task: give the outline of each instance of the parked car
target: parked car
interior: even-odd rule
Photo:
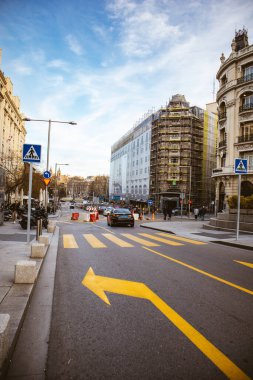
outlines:
[[[102,205],[98,206],[98,210],[99,214],[103,214],[103,213],[107,207],[105,206],[100,206]]]
[[[109,206],[108,208],[107,206],[103,212],[104,217],[105,216],[109,215],[109,214],[113,209],[113,207]]]
[[[132,214],[129,210],[130,209],[120,208],[115,208],[108,214],[107,219],[107,223],[109,226],[122,225],[127,225],[133,227],[134,227],[134,218]]]
[[[181,213],[181,207],[178,207],[172,210],[172,215],[176,216],[179,215],[180,217]],[[184,206],[182,210],[182,215],[187,215],[188,211]]]

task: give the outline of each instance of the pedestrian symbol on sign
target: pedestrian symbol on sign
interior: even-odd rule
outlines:
[[[31,146],[29,150],[26,154],[24,158],[25,159],[39,160],[39,158],[33,146]]]

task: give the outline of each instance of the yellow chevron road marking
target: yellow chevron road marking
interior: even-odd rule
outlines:
[[[159,246],[159,244],[154,243],[144,239],[139,238],[136,236],[129,234],[122,233],[121,235],[123,235],[123,236],[128,238],[129,239],[139,243],[143,245],[153,247],[151,246],[155,247],[153,246]]]
[[[96,248],[106,248],[107,246],[103,243],[95,236],[92,234],[83,234],[83,235],[86,240],[91,246],[91,247]]]
[[[143,248],[153,253],[166,259],[181,265],[199,273],[200,273],[215,280],[242,291],[251,295],[253,295],[253,291],[249,289],[245,288],[242,287],[233,283],[211,274],[205,271],[199,269],[195,267],[178,260],[171,257],[165,255],[159,252],[143,246]]]
[[[167,239],[161,238],[160,237],[145,233],[139,233],[139,235],[155,240],[169,245],[176,246],[182,246],[183,244],[173,241]]]
[[[121,247],[127,248],[126,247],[130,248],[128,247],[133,247],[133,245],[120,239],[115,236],[111,234],[103,234],[104,238],[105,237],[112,242]]]
[[[186,242],[197,245],[203,245],[207,244],[207,243],[194,240],[187,238],[182,237],[171,234],[163,233],[157,233],[157,235],[167,237],[184,242]]]
[[[78,248],[78,246],[74,237],[72,234],[64,234],[63,237],[63,244],[64,248]]]
[[[243,265],[247,266],[251,268],[253,268],[253,263],[249,263],[240,261],[234,260],[236,262]]]

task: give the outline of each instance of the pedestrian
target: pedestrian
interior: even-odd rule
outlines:
[[[13,223],[16,223],[18,214],[18,211],[20,204],[16,199],[15,202],[12,204],[11,204],[10,208],[12,212],[12,217]]]
[[[202,206],[201,213],[202,219],[204,222],[204,217],[206,213],[206,210],[205,206]]]
[[[197,220],[199,213],[199,209],[198,208],[194,208],[194,214],[195,220]]]
[[[163,208],[164,221],[165,219],[166,221],[166,219],[168,212],[168,207],[166,203],[164,203]]]
[[[170,206],[168,209],[168,216],[169,220],[171,220],[172,212],[172,210]]]

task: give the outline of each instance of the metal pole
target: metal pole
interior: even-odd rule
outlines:
[[[48,172],[49,168],[49,159],[50,143],[51,126],[51,120],[49,120],[48,135],[47,153],[47,160],[46,169]],[[46,185],[46,189],[45,204],[46,211],[47,211],[48,199],[48,188]]]
[[[189,166],[190,170],[190,174],[189,185],[189,206],[188,204],[189,208],[189,216],[190,218],[190,213],[191,205],[190,203],[191,199],[191,189],[192,173],[192,166]]]
[[[54,207],[56,213],[56,209],[57,205],[56,207],[57,192],[57,162],[55,165],[55,188],[54,195],[55,193],[54,200]]]
[[[30,163],[29,176],[29,184],[28,201],[28,210],[27,227],[27,244],[31,243],[30,242],[30,226],[31,210],[31,206],[32,188],[32,180],[33,168],[32,163]]]
[[[240,201],[241,185],[241,174],[239,174],[238,177],[238,196],[237,213],[237,221],[236,236],[236,240],[238,240],[239,236],[239,231],[240,215]]]

